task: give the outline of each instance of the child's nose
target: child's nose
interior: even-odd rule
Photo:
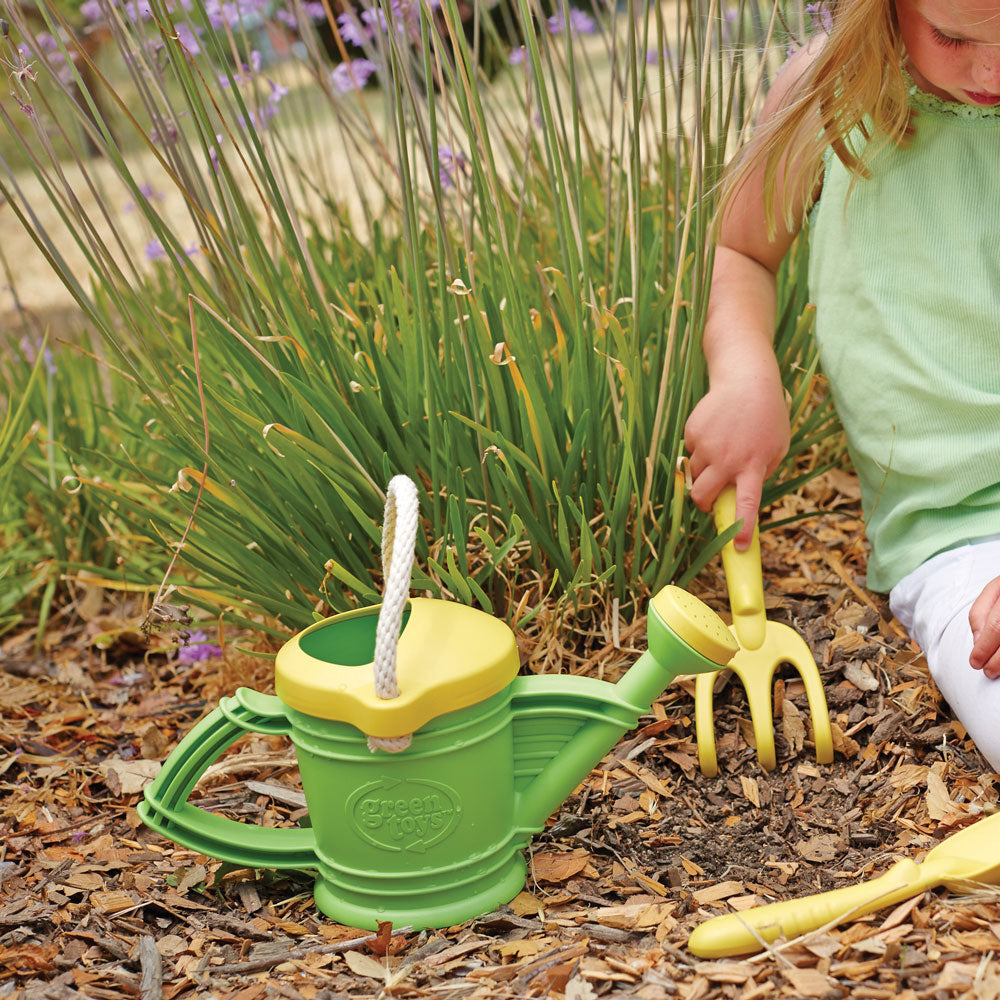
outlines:
[[[981,86],[984,92],[992,94],[1000,94],[1000,52],[992,50],[982,55],[978,61],[974,74],[977,86]]]

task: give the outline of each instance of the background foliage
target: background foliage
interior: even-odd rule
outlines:
[[[3,350],[4,433],[21,442],[3,511],[4,570],[19,582],[14,605],[43,619],[57,587],[85,572],[111,586],[153,589],[183,538],[169,581],[188,600],[264,627],[299,628],[316,615],[377,599],[382,487],[398,471],[414,477],[425,496],[414,586],[486,608],[523,626],[543,600],[560,601],[579,615],[612,599],[627,608],[670,580],[686,579],[716,551],[704,518],[685,502],[677,468],[685,417],[706,386],[698,336],[706,305],[712,187],[738,129],[804,18],[751,2],[539,8],[524,0],[461,17],[455,0],[431,4],[398,0],[342,11],[313,3],[83,3],[78,13],[43,1],[32,21],[8,1],[9,37],[1,44],[13,94],[2,106],[0,193],[80,309],[86,332],[48,356],[26,314]],[[769,500],[835,461],[841,440],[817,382],[801,246],[781,274],[777,346],[796,421],[792,452],[765,496]]]

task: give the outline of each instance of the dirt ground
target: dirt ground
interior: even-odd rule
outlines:
[[[166,648],[147,650],[126,632],[102,651],[93,640],[133,618],[136,609],[94,591],[65,611],[37,655],[28,634],[6,637],[0,651],[0,998],[216,997],[243,1000],[271,997],[621,998],[894,997],[936,1000],[1000,997],[1000,893],[986,885],[958,894],[938,890],[833,929],[829,927],[748,958],[704,962],[685,949],[689,932],[708,916],[851,884],[885,871],[897,856],[919,858],[945,837],[995,811],[1000,786],[931,686],[924,662],[879,599],[861,588],[862,538],[852,478],[836,472],[770,514],[776,518],[808,508],[837,511],[763,536],[769,617],[791,624],[806,637],[821,669],[834,726],[836,757],[831,765],[816,764],[809,735],[809,709],[795,671],[781,674],[774,697],[778,768],[766,773],[757,763],[744,695],[737,681],[717,693],[715,719],[721,774],[709,781],[697,769],[692,681],[676,683],[562,806],[532,843],[528,885],[510,905],[459,926],[419,933],[385,926],[379,936],[334,924],[315,909],[308,876],[229,869],[149,832],[135,813],[143,788],[171,748],[220,698],[242,684],[269,690],[271,666],[226,647],[222,656],[182,665]],[[199,804],[251,823],[294,826],[305,813],[294,756],[278,737],[245,739],[199,787]],[[619,646],[568,651],[563,668],[612,678],[644,645],[644,622],[620,625]],[[722,570],[711,566],[692,588],[719,609],[726,607]],[[532,660],[531,637],[521,637],[523,660]]]

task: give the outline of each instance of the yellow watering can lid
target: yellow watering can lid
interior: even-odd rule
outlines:
[[[315,717],[352,724],[371,737],[396,737],[411,733],[439,715],[475,704],[503,690],[518,673],[519,661],[514,634],[505,623],[485,612],[455,603],[426,598],[412,598],[408,603],[397,648],[396,671],[400,696],[388,700],[376,696],[372,660],[379,606],[343,613],[316,623],[290,639],[278,652],[275,665],[275,684],[277,696],[293,709]]]
[[[711,661],[723,665],[731,659],[739,647],[731,632],[717,615],[701,601],[686,591],[674,586],[666,586],[650,600],[650,607],[671,630],[691,647]]]

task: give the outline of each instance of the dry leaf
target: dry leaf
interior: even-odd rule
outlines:
[[[843,675],[852,684],[860,690],[872,692],[878,690],[879,682],[870,669],[864,662],[849,661],[843,669]],[[863,641],[862,645],[867,644]]]
[[[889,783],[894,788],[904,791],[925,782],[930,769],[926,766],[915,764],[900,764],[889,777]]]
[[[177,873],[178,879],[176,888],[177,894],[184,894],[189,889],[207,880],[207,870],[203,865],[199,864],[188,868],[179,869]]]
[[[349,951],[344,954],[344,961],[355,974],[382,981],[386,980],[388,972],[386,964],[368,955],[355,951]]]
[[[782,734],[789,745],[789,749],[794,754],[800,753],[803,748],[806,736],[806,728],[800,711],[791,700],[785,699],[782,703]]]
[[[584,979],[578,975],[570,978],[566,984],[564,996],[564,1000],[596,1000],[598,995],[591,985]]]
[[[377,931],[375,939],[367,943],[367,946],[374,955],[382,957],[389,953],[392,937],[392,921],[377,921]]]
[[[845,850],[846,846],[838,835],[830,833],[815,835],[804,841],[800,841],[794,845],[795,851],[806,860],[816,862],[824,862],[833,860]]]
[[[508,904],[517,916],[537,915],[542,913],[542,904],[536,897],[524,889]]]
[[[952,801],[945,784],[941,777],[932,770],[927,773],[927,785],[928,789],[925,795],[925,802],[930,818],[938,822],[962,808]]]
[[[538,881],[547,882],[563,882],[583,871],[591,861],[589,854],[585,853],[544,852],[531,855],[531,869],[533,877]]]
[[[831,723],[831,731],[833,747],[835,752],[845,757],[850,758],[857,756],[861,749],[859,743],[851,737],[847,736],[841,727],[835,723]]]
[[[512,958],[518,960],[533,957],[545,948],[551,946],[551,939],[518,939],[503,942],[496,949],[501,958]],[[425,961],[424,965],[431,965],[430,961]],[[477,942],[476,946],[481,946],[481,942]],[[437,954],[432,958],[437,959]],[[454,949],[446,949],[451,952]],[[434,964],[440,964],[435,960]]]
[[[159,761],[139,759],[127,760],[111,759],[102,763],[101,767],[104,774],[105,783],[113,796],[132,795],[140,792],[156,777],[162,765]]]

